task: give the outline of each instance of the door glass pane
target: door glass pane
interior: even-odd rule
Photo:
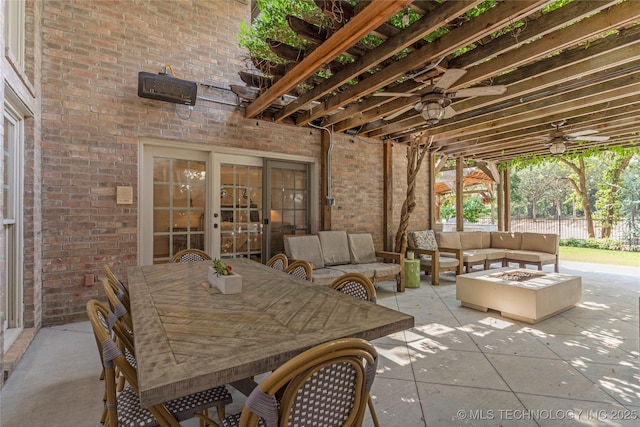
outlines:
[[[262,243],[263,229],[261,216],[262,208],[262,167],[226,164],[222,164],[220,170],[221,183],[220,190],[221,228],[220,232],[221,236],[220,253],[222,258],[228,258],[245,257],[260,261],[262,257]]]
[[[188,160],[155,157],[154,161],[153,174],[153,257],[154,263],[169,262],[175,253],[183,249],[192,248],[205,250],[204,243],[205,186],[206,182],[205,162]]]
[[[270,184],[271,204],[270,208],[271,224],[271,251],[270,256],[284,251],[284,236],[295,234],[306,234],[308,229],[308,206],[307,183],[308,175],[305,167],[290,169],[285,167],[270,167]]]

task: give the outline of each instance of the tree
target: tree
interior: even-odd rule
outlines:
[[[404,253],[407,246],[407,229],[411,213],[415,210],[416,203],[415,196],[415,190],[416,178],[422,164],[424,158],[428,152],[431,139],[430,137],[428,145],[426,142],[426,138],[421,136],[415,136],[407,150],[407,186],[406,197],[402,206],[400,220],[395,240],[395,252]]]
[[[579,157],[571,159],[567,159],[563,157],[557,157],[558,161],[568,166],[572,170],[574,174],[566,178],[572,187],[584,212],[587,226],[587,233],[589,238],[595,238],[595,232],[593,222],[593,217],[591,207],[589,201],[589,189],[587,188],[586,169],[584,157]]]
[[[622,175],[624,171],[629,165],[634,155],[633,153],[625,152],[620,153],[610,152],[603,155],[603,159],[609,159],[609,162],[601,162],[608,165],[603,178],[599,183],[598,188],[597,197],[595,205],[598,210],[598,218],[602,220],[602,225],[601,238],[610,238],[613,225],[619,221],[620,215],[621,200],[616,196],[622,184]]]

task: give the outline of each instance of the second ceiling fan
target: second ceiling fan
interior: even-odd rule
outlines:
[[[506,91],[507,87],[502,85],[488,86],[482,86],[460,89],[456,91],[447,91],[450,87],[464,75],[467,71],[463,69],[447,69],[434,84],[430,85],[430,89],[424,93],[383,92],[375,93],[374,96],[409,97],[420,98],[415,104],[411,104],[388,116],[384,120],[391,120],[403,114],[412,108],[421,113],[421,116],[431,125],[435,124],[444,118],[448,118],[454,116],[457,112],[451,107],[452,99],[458,98],[493,95],[501,95]],[[416,81],[415,76],[412,76]]]
[[[535,139],[547,141],[545,145],[549,147],[550,152],[556,156],[565,152],[567,143],[576,141],[593,142],[602,142],[610,140],[608,136],[597,136],[598,131],[589,129],[580,131],[565,133],[559,129],[567,122],[563,120],[561,121],[551,123],[551,125],[554,129],[548,137],[538,137]]]

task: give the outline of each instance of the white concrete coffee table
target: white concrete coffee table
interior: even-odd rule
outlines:
[[[461,301],[462,306],[486,312],[489,309],[500,311],[501,316],[533,324],[573,307],[581,300],[582,285],[581,277],[557,273],[508,267],[498,269],[479,271],[456,276],[456,298]]]

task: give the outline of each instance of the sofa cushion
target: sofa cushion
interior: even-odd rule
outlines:
[[[355,273],[359,273],[364,275],[371,279],[375,274],[375,268],[374,263],[369,263],[365,264],[347,264],[331,266],[330,269],[336,270],[342,272],[342,274]]]
[[[314,269],[312,276],[312,282],[317,284],[324,285],[329,285],[333,283],[333,281],[344,274],[342,271],[331,268],[322,268],[318,269]]]
[[[501,249],[485,248],[486,249],[480,249],[475,251],[478,253],[483,253],[486,259],[491,260],[498,260],[506,257],[506,250]]]
[[[320,231],[318,235],[322,249],[322,253],[324,258],[324,266],[330,266],[344,264],[350,264],[350,259],[349,246],[346,231]]]
[[[554,254],[556,253],[558,242],[558,234],[544,234],[523,232],[522,235],[521,250],[525,250],[543,252]]]
[[[314,235],[301,235],[299,236],[290,236],[286,238],[285,251],[288,258],[298,260],[304,260],[310,262],[314,269],[325,267],[322,250],[318,236]]]
[[[483,237],[482,232],[472,231],[470,232],[459,232],[460,239],[461,249],[465,250],[470,249],[483,249]]]
[[[534,263],[542,262],[545,263],[550,263],[555,262],[556,255],[550,253],[535,251],[515,250],[511,250],[506,253],[506,259],[513,261],[517,261],[525,263],[529,262]]]
[[[458,232],[437,232],[436,237],[437,243],[439,247],[457,249],[462,249],[460,237]]]
[[[457,258],[443,257],[439,257],[439,267],[442,268],[448,268],[455,267],[459,265],[459,261]],[[427,266],[431,267],[432,263],[432,262],[429,256],[429,259],[420,261],[420,265]]]
[[[360,233],[358,234],[348,234],[348,241],[350,256],[350,263],[355,264],[363,264],[376,262],[375,249],[372,236],[370,233]]]
[[[374,279],[384,278],[386,277],[397,276],[401,272],[401,268],[400,264],[390,263],[377,262],[372,264],[374,268],[375,272]]]
[[[466,263],[473,263],[481,261],[484,261],[486,258],[486,254],[481,250],[483,249],[467,249],[469,250],[464,250],[462,254],[463,256],[463,262]]]
[[[485,231],[479,233],[483,234],[482,235],[482,249],[486,249],[491,248],[491,233],[489,232],[483,232]]]
[[[409,232],[407,236],[407,240],[408,246],[413,248],[430,250],[434,251],[438,249],[438,245],[435,237],[435,233],[431,230],[424,230],[420,231],[413,231]],[[428,259],[431,257],[428,255],[420,254],[420,259]]]
[[[520,249],[521,239],[521,233],[501,232],[491,232],[491,247],[499,249],[507,249],[516,250]]]

